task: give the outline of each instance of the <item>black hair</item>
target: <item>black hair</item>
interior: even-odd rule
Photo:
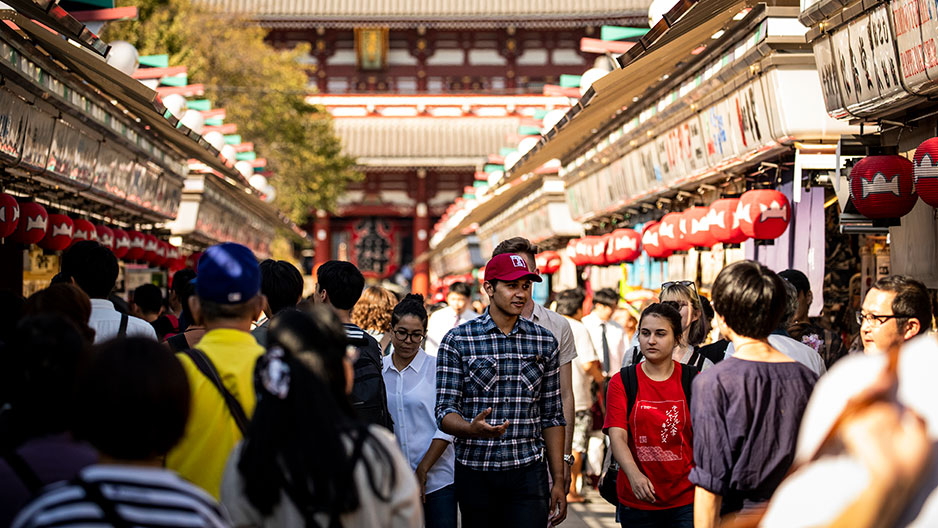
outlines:
[[[923,334],[932,328],[932,307],[928,292],[923,283],[910,277],[901,275],[890,275],[877,280],[872,287],[878,290],[896,293],[892,303],[893,314],[901,316],[896,318],[897,327],[904,329],[908,321],[913,318],[919,321],[921,329],[919,334]]]
[[[575,288],[562,291],[558,294],[557,299],[556,312],[565,316],[571,317],[583,308],[583,304],[585,300],[585,295],[582,290]]]
[[[184,434],[189,413],[190,389],[186,374],[180,362],[160,344],[150,339],[137,337],[115,339],[96,347],[94,359],[79,384],[76,418],[73,429],[77,437],[87,441],[103,454],[122,460],[147,460],[164,455],[177,444]]]
[[[471,298],[472,293],[472,289],[471,285],[465,282],[455,282],[449,286],[448,290],[448,294],[454,293],[463,296],[467,298]]]
[[[723,268],[716,278],[712,290],[712,302],[715,311],[722,316],[727,326],[741,336],[759,339],[764,339],[780,325],[788,301],[783,281],[778,275],[765,266],[757,262],[745,260],[735,262]]]
[[[794,269],[788,269],[777,273],[780,277],[786,280],[793,285],[798,293],[805,294],[811,292],[811,285],[807,276],[801,271]]]
[[[611,288],[604,288],[594,292],[593,301],[594,304],[600,304],[615,309],[617,308],[619,300],[619,296],[615,290]]]
[[[191,282],[196,276],[196,272],[188,267],[179,271],[173,276],[172,285],[172,291],[176,296],[182,306],[181,317],[188,324],[194,324],[194,318],[189,305],[189,298],[195,293],[195,289]],[[179,329],[184,331],[184,328]]]
[[[682,323],[682,318],[676,304],[668,301],[650,304],[645,308],[641,314],[638,325],[639,331],[642,323],[646,316],[653,315],[659,316],[665,320],[670,324],[674,337],[676,343],[681,341],[683,332]]]
[[[330,304],[339,310],[351,310],[361,296],[365,283],[362,273],[351,263],[343,261],[332,260],[321,265],[317,271],[317,289],[327,291]]]
[[[391,327],[395,326],[404,317],[409,315],[417,317],[422,323],[425,329],[428,322],[428,315],[424,303],[424,297],[419,294],[407,294],[394,308],[391,315]]]
[[[303,287],[303,279],[298,269],[287,261],[276,261],[272,259],[268,259],[261,262],[259,266],[261,274],[261,291],[266,297],[270,308],[271,316],[287,308],[294,308],[302,295]]]
[[[119,274],[119,267],[117,259],[111,250],[95,241],[88,240],[75,243],[63,253],[61,260],[61,273],[75,280],[76,284],[92,299],[106,299],[114,288]]]
[[[159,313],[162,307],[163,301],[162,291],[156,285],[150,284],[143,284],[135,289],[133,293],[133,302],[142,312],[152,314]]]
[[[329,516],[328,526],[336,526],[340,515],[358,509],[360,502],[353,472],[359,463],[365,464],[371,488],[380,499],[387,501],[397,480],[391,455],[369,431],[368,426],[357,420],[345,390],[346,335],[337,317],[330,309],[313,305],[308,312],[288,308],[273,318],[268,331],[268,353],[260,359],[254,376],[258,399],[252,420],[247,431],[237,467],[244,480],[244,491],[250,503],[265,516],[271,515],[284,492],[309,521],[315,513],[324,513]],[[274,394],[265,387],[265,370],[272,361],[283,361],[289,372],[286,394]],[[376,454],[378,461],[372,464],[362,456],[363,448]]]
[[[74,412],[76,380],[91,358],[89,343],[83,339],[78,329],[68,319],[58,314],[42,314],[24,317],[16,327],[16,331],[0,352],[0,401],[10,403],[13,427],[10,432],[16,439],[6,438],[2,442],[18,443],[29,438],[68,431]]]
[[[715,315],[714,310],[711,303],[709,299],[705,297],[698,294],[700,300],[701,306],[703,313],[706,317],[707,321],[712,321]]]
[[[780,328],[785,329],[790,325],[795,314],[798,308],[798,292],[795,286],[787,280],[783,280],[782,283],[784,288],[786,299],[785,309],[782,318],[780,325]]]

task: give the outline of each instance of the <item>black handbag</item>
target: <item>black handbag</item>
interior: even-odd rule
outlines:
[[[608,463],[604,464],[604,468],[601,474],[599,483],[598,490],[603,499],[616,506],[620,505],[617,490],[617,476],[619,472],[619,467],[613,456],[608,456]]]

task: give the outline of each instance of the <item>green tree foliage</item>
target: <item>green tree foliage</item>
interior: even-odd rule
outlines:
[[[276,205],[298,223],[303,224],[313,209],[330,210],[349,182],[358,180],[361,175],[354,170],[354,160],[341,153],[341,143],[333,131],[331,118],[323,108],[307,104],[304,97],[311,91],[306,72],[299,59],[308,55],[309,48],[302,46],[289,50],[277,50],[264,42],[266,31],[244,17],[213,12],[188,0],[119,0],[118,5],[136,5],[140,13],[137,20],[109,24],[102,36],[106,41],[125,40],[134,45],[142,55],[170,54],[170,65],[187,65],[190,83],[204,83],[207,96],[215,106],[226,108],[226,122],[236,123],[245,141],[253,141],[259,156],[267,158],[277,192]]]

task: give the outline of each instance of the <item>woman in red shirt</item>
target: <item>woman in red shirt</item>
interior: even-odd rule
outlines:
[[[692,433],[688,392],[692,373],[682,374],[684,366],[672,359],[672,353],[679,344],[682,333],[680,313],[668,302],[649,305],[642,314],[639,326],[639,344],[646,361],[626,368],[628,379],[623,380],[620,374],[615,374],[609,383],[604,431],[609,435],[613,454],[620,467],[617,478],[619,519],[623,527],[634,528],[693,528],[694,485],[687,479],[693,465]],[[634,402],[627,394],[634,391]],[[626,384],[636,389],[627,391]]]

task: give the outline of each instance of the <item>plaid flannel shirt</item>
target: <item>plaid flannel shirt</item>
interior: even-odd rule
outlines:
[[[542,459],[544,444],[542,429],[565,425],[560,391],[558,342],[548,330],[520,317],[510,333],[506,336],[487,313],[480,317],[456,327],[446,334],[438,349],[436,418],[438,427],[447,414],[456,413],[469,421],[490,406],[493,411],[486,420],[495,426],[507,419],[510,424],[505,434],[498,439],[456,438],[454,443],[457,460],[465,466],[480,470],[505,470],[521,467]]]

